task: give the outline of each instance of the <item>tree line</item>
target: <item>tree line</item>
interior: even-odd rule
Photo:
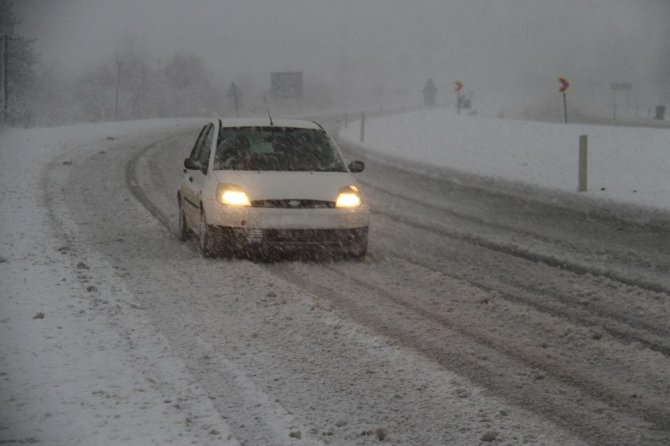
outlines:
[[[23,126],[50,126],[84,122],[201,116],[236,116],[234,100],[226,96],[231,83],[209,73],[200,55],[188,53],[176,53],[165,59],[159,59],[130,45],[112,55],[106,60],[81,68],[63,67],[54,62],[39,64],[39,57],[35,50],[35,40],[17,34],[16,29],[20,23],[11,0],[0,0],[0,44],[7,38],[8,42],[6,55],[1,45],[3,71],[7,65],[7,117],[0,116],[0,125]],[[235,82],[242,90],[241,105],[245,114],[264,113],[262,96],[270,96],[269,73],[267,86],[263,88],[255,84],[249,73],[238,76]],[[313,83],[306,80],[300,107],[323,108],[331,106],[333,93],[325,83]],[[6,98],[0,89],[4,107]],[[271,104],[283,107],[287,104]]]
[[[125,52],[89,68],[74,76],[60,75],[51,71],[39,73],[33,92],[37,125],[54,125],[73,122],[90,122],[188,116],[204,116],[222,113],[227,101],[221,90],[208,75],[199,56],[187,54],[175,54],[166,63],[132,52]]]
[[[9,125],[32,126],[37,125],[46,126],[80,122],[87,122],[185,116],[199,116],[224,113],[227,106],[224,95],[208,74],[199,56],[190,54],[175,54],[164,63],[133,50],[126,50],[118,53],[108,60],[89,67],[73,75],[58,67],[48,66],[37,67],[38,57],[34,48],[35,41],[17,34],[15,29],[21,21],[16,17],[12,1],[2,0],[0,4],[0,37],[2,41],[2,67],[6,77],[3,81],[2,97],[4,112],[6,102],[7,117],[1,117]]]
[[[7,74],[2,84],[7,86],[1,90],[4,111],[6,101],[7,116],[0,117],[0,122],[6,120],[5,124],[24,126],[46,126],[80,122],[95,122],[115,119],[124,120],[167,117],[198,116],[227,113],[230,106],[225,96],[225,85],[218,85],[206,70],[202,60],[198,55],[179,53],[164,61],[159,60],[132,49],[122,51],[107,60],[88,67],[74,74],[56,66],[38,66],[38,56],[34,48],[35,40],[16,34],[16,27],[21,23],[15,12],[13,2],[9,0],[0,0],[0,50],[2,54],[2,72]]]

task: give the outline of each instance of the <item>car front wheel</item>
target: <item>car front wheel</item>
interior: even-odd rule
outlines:
[[[353,244],[349,250],[349,256],[353,259],[361,260],[366,256],[368,247],[368,238],[366,233],[365,235],[355,242]]]
[[[202,257],[207,258],[211,257],[215,254],[216,250],[215,243],[215,238],[211,227],[207,224],[205,214],[202,210],[200,215],[199,236],[199,249]]]
[[[190,231],[187,224],[182,204],[181,199],[179,199],[179,205],[178,228],[178,235],[180,241],[187,241],[190,237]]]

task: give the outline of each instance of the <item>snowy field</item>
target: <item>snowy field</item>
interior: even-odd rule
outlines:
[[[588,135],[588,191],[579,195],[594,198],[670,210],[670,129],[619,127],[588,125],[529,122],[461,115],[450,109],[411,112],[366,120],[363,148],[380,154],[414,162],[433,168],[441,168],[560,191],[578,193],[578,160],[580,135]],[[360,121],[355,121],[340,131],[340,138],[358,145],[360,140]]]

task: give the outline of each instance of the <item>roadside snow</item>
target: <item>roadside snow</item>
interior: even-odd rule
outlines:
[[[90,125],[21,131],[10,130],[0,136],[0,434],[0,443],[99,444],[238,444],[231,431],[232,416],[226,421],[206,390],[162,332],[148,316],[142,301],[100,248],[86,240],[76,227],[97,222],[73,221],[74,216],[45,204],[51,194],[63,196],[66,190],[44,190],[44,172],[58,156],[61,164],[80,154],[86,158],[116,146],[154,143],[166,132],[195,127],[192,120],[166,120]],[[559,126],[459,117],[445,111],[415,113],[372,120],[366,132],[370,147],[383,153],[435,165],[517,180],[523,174],[545,186],[574,191],[576,155],[567,163],[558,153],[571,154],[582,126]],[[255,343],[265,348],[263,336],[276,342],[320,339],[314,330],[314,321],[335,327],[340,331],[341,352],[360,352],[361,362],[385,364],[402,379],[425,373],[446,396],[468,388],[473,398],[446,401],[458,416],[448,421],[482,426],[482,407],[494,414],[506,413],[502,437],[533,430],[551,440],[577,442],[560,428],[519,408],[510,408],[460,377],[369,335],[353,323],[311,310],[301,321],[300,310],[312,307],[312,296],[287,286],[285,294],[291,296],[277,311],[283,317],[276,322],[287,325],[290,318],[292,334],[275,337],[275,326],[261,323],[269,313],[251,311],[270,294],[246,296],[237,309],[256,321],[257,337],[250,340],[231,337],[228,343],[249,349]],[[639,160],[655,160],[650,171],[633,175],[634,165],[622,170],[621,178],[635,177],[636,198],[667,194],[668,188],[657,188],[663,172],[668,170],[668,158],[661,148],[668,145],[667,130],[593,128],[594,165],[608,165],[611,173],[633,142],[632,134],[640,133]],[[254,380],[245,374],[255,363],[239,370],[242,359],[231,360],[217,350],[217,343],[200,347],[234,376],[230,380],[246,392],[237,399],[253,403],[245,411],[270,419],[278,431],[299,418],[262,391],[257,382],[275,386],[276,374]],[[296,357],[310,353],[309,348],[330,350],[333,338],[324,335],[321,343],[304,342]],[[220,324],[219,313],[192,308],[198,323]],[[285,402],[313,398],[308,389],[297,387],[286,389]],[[239,283],[247,281],[246,264],[239,264],[240,280],[228,290],[216,289],[220,295],[242,293]],[[195,261],[201,274],[219,274],[219,266]],[[619,148],[606,151],[612,162],[608,164],[596,155],[601,144]],[[187,306],[192,305],[168,289],[159,297],[169,297]],[[359,129],[353,124],[341,133],[355,140]],[[226,330],[249,330],[241,318]],[[546,151],[537,148],[537,139],[547,140]],[[301,440],[292,443],[313,444],[307,432]],[[328,356],[322,363],[339,362],[341,358]],[[269,276],[260,282],[280,282],[264,270]],[[152,273],[159,277],[167,272],[159,267]],[[276,365],[286,360],[278,349]],[[471,435],[454,429],[456,437]],[[487,432],[483,437],[495,439],[495,432]],[[348,394],[333,393],[334,401]],[[386,392],[383,380],[377,393]],[[556,148],[570,142],[568,150]],[[115,186],[107,183],[111,195]],[[522,155],[527,166],[519,165]]]
[[[162,132],[188,126],[188,121],[180,120],[89,125],[24,131],[12,130],[0,135],[0,240],[0,443],[99,444],[236,444],[229,429],[181,361],[171,354],[168,343],[147,321],[133,296],[118,278],[105,276],[112,269],[105,258],[94,251],[85,252],[61,234],[54,234],[52,217],[44,203],[41,184],[44,169],[55,156],[74,146],[103,145],[114,136],[152,133],[155,139]]]
[[[567,192],[587,197],[670,210],[670,128],[641,128],[529,122],[461,115],[450,109],[439,109],[410,112],[366,120],[363,148],[379,154],[419,163],[435,168],[442,168]],[[579,135],[588,135],[589,145],[588,192],[578,194],[578,159]],[[356,121],[341,130],[339,138],[360,146],[360,121]]]

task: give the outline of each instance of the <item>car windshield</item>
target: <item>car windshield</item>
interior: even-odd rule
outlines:
[[[346,169],[343,161],[331,140],[324,130],[282,127],[237,127],[233,128],[222,128],[219,133],[214,163],[214,170],[292,171],[344,172]]]

